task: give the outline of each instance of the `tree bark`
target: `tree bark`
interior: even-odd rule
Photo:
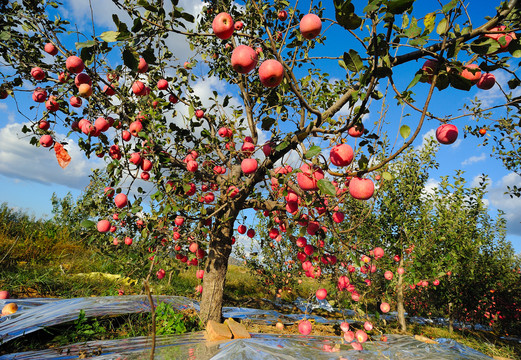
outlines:
[[[208,255],[207,262],[203,279],[203,287],[202,296],[200,304],[200,317],[205,326],[209,319],[221,322],[222,318],[222,313],[223,297],[229,257],[232,249],[231,239],[233,232],[234,223],[237,215],[235,209],[227,209],[214,217],[215,223],[212,228],[208,250]]]
[[[452,311],[453,303],[451,302],[449,302],[448,307],[448,308],[449,326],[448,324],[449,333],[451,333],[452,335],[453,329],[453,323],[454,323]]]
[[[398,321],[400,326],[400,330],[402,333],[406,333],[407,329],[405,318],[404,300],[403,291],[403,276],[402,274],[398,274],[397,290],[397,303]]]

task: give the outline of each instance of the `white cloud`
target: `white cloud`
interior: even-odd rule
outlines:
[[[67,186],[72,188],[81,189],[87,185],[89,181],[89,176],[92,167],[99,167],[100,161],[90,161],[86,159],[77,145],[73,140],[69,140],[66,147],[72,159],[68,167],[63,170],[58,164],[53,149],[39,148],[29,144],[29,137],[21,133],[22,124],[18,123],[11,123],[0,129],[0,142],[2,146],[0,149],[0,174],[13,178],[38,182],[46,184],[53,183]],[[58,133],[58,139],[65,139],[64,135]]]
[[[486,160],[487,157],[485,153],[480,154],[482,155],[476,156],[472,156],[462,162],[462,166],[470,165],[474,163],[480,162]]]
[[[437,189],[438,188],[440,183],[438,180],[431,178],[429,178],[426,183],[423,191],[427,194],[434,194],[435,189]]]
[[[419,151],[423,149],[427,144],[430,141],[435,137],[436,130],[435,129],[431,129],[423,135],[422,139],[422,143],[415,148],[416,151]]]
[[[512,186],[514,185],[521,186],[521,177],[514,173],[510,173],[503,177],[500,181],[496,183],[489,189],[488,198],[491,205],[505,212],[505,217],[507,221],[507,229],[509,234],[516,235],[521,235],[521,198],[514,197],[512,198],[505,193],[507,190],[507,186]]]

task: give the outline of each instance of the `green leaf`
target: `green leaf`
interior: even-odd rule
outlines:
[[[120,32],[116,31],[105,31],[107,32],[103,32],[100,36],[100,40],[101,39],[106,42],[114,42],[118,40],[118,36],[120,35]]]
[[[420,70],[416,72],[415,76],[411,82],[407,87],[406,90],[408,90],[413,87],[418,83],[421,78],[423,74],[421,70]]]
[[[406,139],[410,136],[411,130],[409,126],[407,125],[402,125],[400,129],[400,135],[405,139]]]
[[[11,37],[11,33],[7,31],[4,31],[0,33],[0,40],[5,41],[9,40]]]
[[[382,178],[388,181],[392,180],[393,179],[392,175],[388,172],[386,172],[386,171],[382,173]]]
[[[451,10],[457,5],[458,1],[459,0],[451,0],[450,2],[442,7],[442,11],[445,15],[447,13]]]
[[[449,25],[449,24],[446,18],[443,18],[438,24],[436,28],[436,32],[438,35],[442,35],[444,34],[448,31]]]
[[[408,10],[413,6],[414,0],[392,0],[387,3],[387,7],[388,11],[389,12],[395,15],[400,14]]]
[[[136,71],[139,63],[139,59],[138,54],[134,52],[129,49],[125,49],[122,54],[123,58],[124,65],[130,68],[131,70]]]
[[[455,88],[460,90],[469,91],[471,88],[473,84],[468,80],[458,74],[454,74],[450,73],[448,78],[451,86]]]
[[[310,159],[319,154],[320,154],[321,150],[322,149],[318,146],[313,146],[306,152],[305,157],[306,159]]]
[[[94,228],[96,225],[96,223],[90,220],[86,220],[88,219],[84,220],[83,220],[80,225],[85,228]]]
[[[368,166],[369,162],[368,158],[364,155],[362,155],[360,159],[358,161],[359,169],[362,170],[366,170]]]
[[[267,131],[271,130],[271,128],[276,121],[276,119],[275,118],[267,117],[262,118],[261,129]]]
[[[362,19],[354,13],[355,8],[354,7],[350,0],[334,0],[335,9],[335,13],[336,19],[339,24],[346,29],[351,30],[357,29],[362,23]]]
[[[417,26],[417,19],[413,18],[409,27],[409,28],[404,31],[404,35],[408,37],[409,38],[413,38],[418,36],[421,34],[422,30],[421,28]]]
[[[355,50],[351,49],[348,53],[344,52],[343,58],[344,62],[348,69],[356,73],[358,73],[363,67],[363,63],[361,58],[357,52]]]
[[[321,192],[326,195],[335,196],[336,194],[336,189],[335,187],[329,180],[325,179],[320,179],[317,181],[317,185],[320,191]]]
[[[275,148],[276,151],[280,151],[284,150],[287,146],[289,146],[290,143],[287,141],[285,141],[281,143]]]
[[[516,40],[512,40],[509,45],[508,48],[509,53],[515,58],[517,58],[521,57],[521,44],[519,40],[517,38]]]
[[[77,50],[81,49],[82,48],[95,46],[96,45],[96,41],[94,40],[87,40],[89,41],[81,42],[76,42],[75,45]]]
[[[491,54],[495,52],[500,49],[498,42],[493,39],[488,38],[484,37],[480,37],[474,41],[470,44],[471,50],[475,53],[480,55],[484,55]]]

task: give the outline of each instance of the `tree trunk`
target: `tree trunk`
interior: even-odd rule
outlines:
[[[221,322],[222,318],[222,310],[224,289],[229,257],[232,249],[231,239],[233,231],[233,227],[237,214],[235,214],[231,208],[214,217],[215,223],[212,228],[208,250],[208,255],[207,262],[203,279],[203,287],[202,296],[200,304],[200,317],[205,326],[209,319]],[[221,223],[220,219],[227,219]]]
[[[453,322],[454,324],[452,311],[453,303],[451,302],[449,302],[448,307],[448,313],[449,323],[448,327],[449,329],[449,333],[451,333],[452,335],[453,329]]]
[[[402,274],[398,274],[397,291],[397,303],[398,321],[400,326],[400,330],[402,333],[406,333],[407,329],[405,318],[404,300],[403,291],[403,276]]]

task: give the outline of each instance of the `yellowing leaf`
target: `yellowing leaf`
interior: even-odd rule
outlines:
[[[426,29],[427,29],[429,33],[433,31],[434,30],[435,18],[435,13],[433,12],[428,14],[427,14],[424,19],[424,25]]]

